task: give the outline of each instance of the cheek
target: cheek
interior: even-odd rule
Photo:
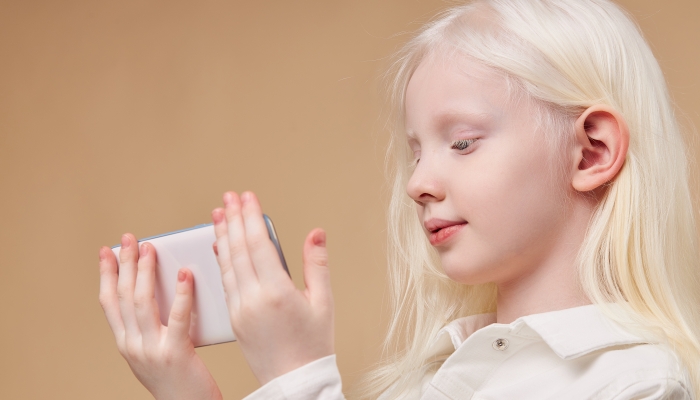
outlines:
[[[480,199],[486,211],[485,217],[502,226],[508,225],[515,229],[521,223],[527,221],[532,222],[551,213],[554,206],[559,200],[557,185],[551,180],[531,170],[521,173],[515,173],[498,180],[490,181],[488,195]]]
[[[515,264],[522,265],[537,262],[560,227],[565,223],[563,182],[554,178],[549,165],[536,154],[530,153],[533,157],[521,157],[505,156],[491,159],[483,173],[475,174],[463,188],[464,204],[468,204],[469,229],[465,233],[465,240],[458,258],[444,260],[447,275],[457,280],[476,280],[482,282],[498,280],[493,274],[508,273],[507,267]],[[459,257],[464,260],[470,260],[471,268],[461,272],[478,274],[469,278],[459,279],[460,270],[449,271],[459,266]],[[491,274],[490,278],[478,276],[484,273]]]
[[[554,166],[549,160],[550,155],[543,146],[533,144],[543,142],[523,135],[523,140],[510,142],[510,146],[503,145],[499,152],[493,152],[488,160],[484,160],[485,170],[478,183],[483,187],[483,196],[480,200],[492,213],[489,217],[500,221],[499,215],[508,215],[517,220],[522,217],[527,219],[529,214],[546,214],[554,204],[560,202],[564,182],[555,178]]]
[[[534,160],[528,163],[514,163],[508,166],[508,171],[503,171],[495,176],[489,183],[485,183],[484,197],[479,200],[484,206],[483,222],[487,224],[482,227],[495,236],[504,235],[509,235],[515,244],[520,241],[528,241],[534,236],[539,236],[553,221],[559,219],[558,215],[563,201],[561,183],[554,180],[546,163]]]

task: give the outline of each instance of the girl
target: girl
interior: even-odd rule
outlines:
[[[364,397],[446,399],[464,398],[611,399],[700,398],[700,314],[700,282],[685,151],[661,71],[637,27],[621,9],[607,0],[481,0],[449,10],[422,30],[400,53],[392,82],[397,124],[390,148],[395,164],[389,228],[394,313],[387,340],[389,355],[382,366],[368,376]],[[266,234],[258,201],[252,193],[224,195],[225,208],[213,210],[218,253],[233,328],[246,359],[263,386],[249,398],[343,398],[333,352],[333,314],[323,230],[312,230],[304,244],[306,292],[298,292],[288,279]],[[187,337],[193,285],[191,273],[182,269],[168,327],[159,325],[153,297],[154,251],[146,243],[138,250],[133,235],[123,236],[120,273],[108,248],[101,249],[101,302],[120,349],[137,377],[158,398],[220,398],[220,393]]]

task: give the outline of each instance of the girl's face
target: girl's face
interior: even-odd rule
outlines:
[[[570,184],[553,172],[549,148],[536,124],[536,109],[526,101],[512,100],[505,77],[466,58],[455,60],[427,59],[421,63],[410,80],[406,94],[406,131],[416,164],[407,186],[408,195],[416,202],[418,215],[431,243],[439,252],[445,273],[454,281],[470,284],[491,282],[508,283],[543,264],[558,245],[558,233],[562,231],[567,217],[566,196]]]

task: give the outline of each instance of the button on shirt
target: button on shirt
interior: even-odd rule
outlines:
[[[402,397],[408,399],[613,399],[693,399],[685,371],[674,354],[663,345],[651,343],[622,329],[603,315],[596,304],[521,317],[509,324],[495,324],[495,314],[481,314],[455,320],[441,330],[431,348],[433,355],[450,355],[435,373],[424,377],[422,386]],[[247,400],[270,399],[342,399],[342,386],[334,355],[315,361],[273,380],[246,398]]]

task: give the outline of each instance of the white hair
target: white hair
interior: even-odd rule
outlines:
[[[384,363],[368,375],[364,395],[374,397],[385,391],[391,399],[418,387],[426,371],[438,369],[444,360],[428,360],[428,347],[444,324],[456,318],[495,310],[495,285],[463,285],[450,280],[442,271],[438,257],[424,235],[412,201],[406,194],[410,157],[402,127],[405,89],[415,69],[426,57],[437,54],[466,56],[502,73],[516,84],[520,93],[541,108],[540,117],[553,150],[559,153],[573,140],[573,118],[594,104],[607,104],[621,113],[630,130],[630,143],[625,163],[597,206],[578,256],[581,285],[592,302],[602,305],[613,303],[621,307],[603,307],[610,317],[638,332],[670,345],[688,369],[694,395],[700,399],[700,277],[694,217],[689,189],[686,151],[660,67],[636,24],[620,7],[607,0],[482,0],[447,10],[404,46],[394,65],[391,84],[396,124],[388,150],[393,164],[393,183],[389,214],[389,254],[393,313],[386,341]]]

